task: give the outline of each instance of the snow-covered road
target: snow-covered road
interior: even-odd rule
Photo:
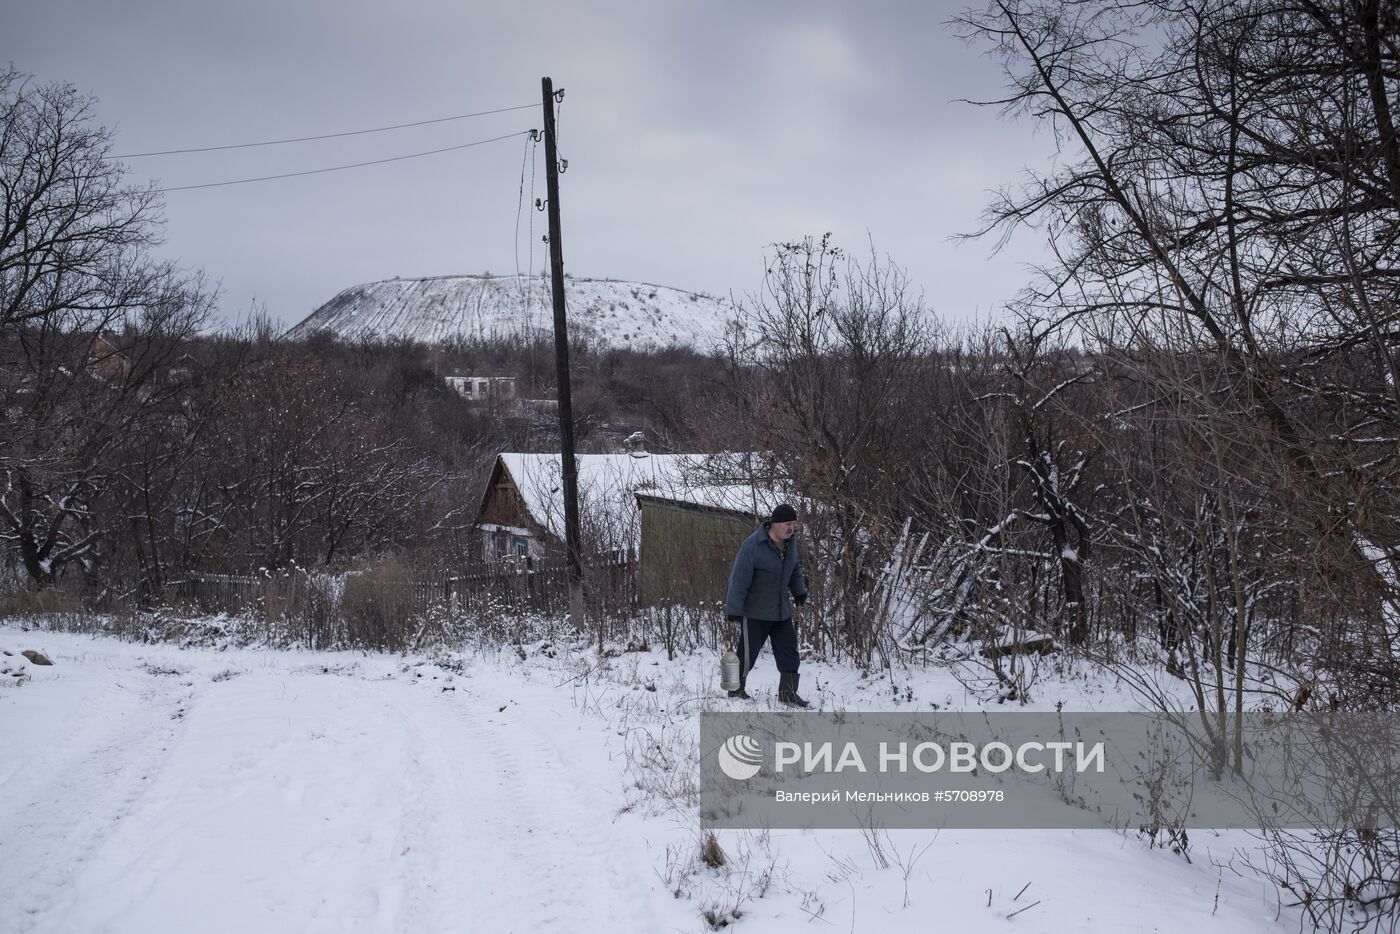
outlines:
[[[712,654],[668,658],[656,650],[598,658],[594,647],[561,650],[544,642],[424,657],[137,644],[99,636],[33,631],[0,622],[0,650],[40,649],[56,664],[34,667],[20,684],[2,673],[17,656],[0,659],[0,934],[376,934],[454,932],[706,932],[713,922],[768,934],[822,930],[899,932],[1029,930],[1067,932],[1272,932],[1298,929],[1297,910],[1281,906],[1271,885],[1235,864],[1236,848],[1257,846],[1245,833],[1193,833],[1192,861],[1148,845],[1131,831],[898,831],[872,838],[855,831],[721,831],[724,866],[704,864],[694,791],[697,712],[732,703],[714,691]],[[813,662],[807,692],[827,710],[945,709],[964,699],[964,688],[943,669],[930,667],[883,678]],[[1120,688],[1068,672],[1040,685],[1038,709],[1128,709]],[[765,665],[749,682],[759,708],[773,704],[774,673]]]
[[[622,931],[648,931],[696,920],[659,887],[655,860],[628,815],[617,815],[621,767],[609,761],[604,724],[569,709],[568,693],[492,677],[490,669],[460,673],[390,658],[288,653],[196,653],[104,641],[101,659],[85,653],[82,639],[44,636],[56,666],[0,698],[0,793],[7,805],[0,808],[0,929],[22,932],[382,932],[588,930],[606,916]]]

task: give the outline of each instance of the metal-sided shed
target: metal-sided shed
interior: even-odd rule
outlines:
[[[750,536],[780,498],[776,492],[761,493],[748,486],[695,488],[682,493],[664,494],[641,490],[636,494],[641,520],[638,595],[641,605],[715,606],[722,603],[733,562],[741,543]]]

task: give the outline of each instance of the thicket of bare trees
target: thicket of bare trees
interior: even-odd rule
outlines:
[[[487,450],[495,439],[489,425],[425,366],[423,348],[366,347],[278,342],[265,330],[185,341],[173,366],[160,371],[143,401],[144,420],[114,427],[108,442],[86,462],[100,481],[80,503],[66,505],[83,516],[93,558],[77,571],[56,566],[49,576],[25,574],[31,587],[47,587],[61,580],[91,596],[150,602],[166,596],[168,587],[192,573],[252,573],[297,567],[336,570],[391,552],[410,557],[426,574],[462,562]],[[113,388],[100,380],[90,393],[101,398]],[[6,464],[13,478],[24,476],[16,465]],[[16,479],[7,496],[24,489]]]
[[[11,68],[0,73],[0,196],[3,200],[0,252],[0,537],[36,584],[49,585],[70,565],[97,568],[108,545],[97,518],[98,503],[121,485],[118,451],[126,440],[156,420],[172,388],[165,380],[174,356],[208,319],[211,299],[200,278],[151,257],[160,233],[159,203],[155,191],[126,184],[121,169],[109,159],[111,135],[93,120],[90,102],[68,85],[36,85]]]
[[[1400,240],[1400,144],[1392,114],[1400,84],[1400,45],[1393,6],[1368,1],[1289,4],[1267,1],[1210,4],[1077,2],[999,3],[962,22],[971,36],[988,40],[1003,60],[1013,91],[1003,106],[1049,125],[1063,146],[1064,169],[1005,191],[989,211],[989,232],[1038,224],[1055,250],[1055,262],[1021,308],[1026,331],[1067,332],[1093,361],[1094,379],[1113,395],[1095,427],[1104,438],[1139,425],[1153,443],[1125,454],[1102,445],[1124,490],[1124,521],[1103,527],[1105,544],[1137,556],[1170,618],[1170,636],[1204,626],[1214,651],[1227,628],[1230,654],[1248,644],[1254,619],[1285,602],[1292,625],[1281,634],[1262,624],[1254,638],[1295,640],[1302,630],[1315,640],[1320,664],[1355,673],[1365,654],[1390,643],[1399,557],[1396,490],[1400,403],[1396,366]],[[1344,689],[1371,703],[1389,701],[1394,671]],[[1132,463],[1151,468],[1133,482]]]

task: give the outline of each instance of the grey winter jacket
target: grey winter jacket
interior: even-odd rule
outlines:
[[[770,522],[765,522],[741,546],[735,560],[728,585],[725,607],[727,615],[774,621],[788,620],[793,614],[789,597],[806,597],[805,581],[798,557],[798,545],[795,537],[788,540],[784,555],[769,537]]]

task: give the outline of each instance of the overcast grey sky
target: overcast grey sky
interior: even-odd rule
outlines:
[[[375,127],[519,104],[539,104],[542,74],[566,90],[559,132],[561,155],[570,161],[561,192],[566,270],[573,275],[633,279],[742,297],[760,286],[764,245],[830,230],[847,248],[873,243],[906,269],[935,311],[955,322],[994,314],[1027,277],[1023,264],[1040,250],[1029,238],[993,257],[990,242],[954,243],[948,238],[975,227],[988,190],[1045,161],[1050,142],[991,110],[954,102],[956,98],[996,96],[1001,80],[994,63],[950,34],[943,22],[962,5],[944,1],[922,3],[508,2],[246,0],[238,4],[167,0],[47,0],[6,10],[0,57],[43,81],[66,80],[97,96],[99,119],[116,129],[119,153],[229,144]],[[236,318],[258,300],[279,321],[294,323],[346,286],[390,277],[513,271],[544,267],[543,214],[524,213],[515,237],[525,143],[517,139],[418,159],[292,179],[166,194],[167,252],[221,280],[225,316]],[[393,132],[286,146],[127,160],[134,174],[176,186],[317,168],[440,148],[541,126],[537,108]],[[538,150],[537,196],[544,197],[543,145]]]

